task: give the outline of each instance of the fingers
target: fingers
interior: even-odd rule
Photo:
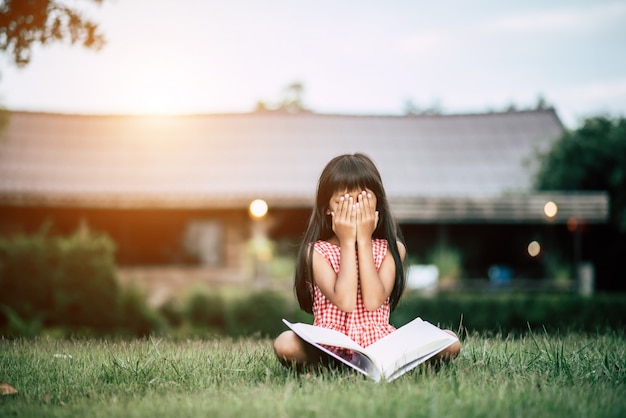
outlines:
[[[349,195],[348,204],[348,219],[351,221],[355,221],[357,212],[356,207],[355,208],[356,203],[353,198]]]
[[[367,200],[367,204],[365,205],[369,208],[369,212],[372,216],[376,209],[376,203],[371,193],[367,192],[364,192],[364,196],[365,196]]]
[[[354,202],[352,197],[348,193],[344,196],[340,197],[339,201],[338,210],[338,218],[343,221],[347,221],[353,217],[353,210]]]
[[[376,209],[377,205],[377,201],[375,196],[368,190],[368,191],[363,193],[367,196],[367,202],[369,202],[365,205],[368,207],[370,211],[370,215],[374,220],[374,229],[377,227],[379,218],[379,213]]]
[[[332,224],[333,230],[340,240],[345,239],[353,239],[356,235],[356,218],[357,212],[354,200],[348,193],[344,196],[341,196],[334,212],[331,212],[332,218]]]
[[[368,191],[367,193],[370,205],[371,211],[373,212],[374,220],[375,220],[374,224],[374,228],[376,229],[379,219],[379,212],[380,211],[376,210],[377,206],[377,201],[376,197],[372,193]]]
[[[374,217],[376,210],[376,200],[372,193],[368,191],[363,191],[357,196],[359,206],[363,212],[366,217]]]
[[[371,237],[378,224],[378,211],[376,211],[376,200],[374,195],[369,191],[362,191],[357,196],[357,202],[356,206],[357,210],[357,237],[364,237],[366,236]]]
[[[357,195],[356,209],[357,219],[357,223],[361,223],[367,215],[368,211],[368,209],[365,204],[364,201],[364,196],[363,192],[362,192]]]

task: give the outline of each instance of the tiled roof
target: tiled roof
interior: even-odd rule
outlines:
[[[312,201],[317,179],[324,165],[333,157],[342,153],[364,152],[373,158],[380,170],[390,199],[438,198],[497,198],[513,192],[529,192],[534,168],[530,162],[537,149],[546,147],[563,132],[563,128],[554,110],[459,115],[409,116],[343,116],[337,115],[262,113],[157,117],[121,116],[84,116],[14,112],[0,142],[0,201],[17,204],[83,205],[105,207],[229,207],[242,205],[259,196],[274,205],[309,205]]]

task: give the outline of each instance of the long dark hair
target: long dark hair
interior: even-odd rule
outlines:
[[[362,190],[369,189],[376,196],[379,219],[373,238],[384,239],[388,241],[388,249],[392,254],[395,264],[395,280],[393,289],[390,295],[390,306],[392,310],[396,307],[405,287],[405,278],[403,264],[398,247],[398,241],[404,242],[401,233],[392,215],[380,174],[372,160],[363,153],[341,155],[332,159],[323,170],[318,182],[315,205],[309,220],[299,251],[296,264],[294,283],[294,288],[300,307],[308,313],[312,313],[313,298],[311,286],[313,282],[312,266],[313,244],[318,240],[331,238],[333,234],[331,217],[327,215],[329,201],[334,193],[341,190]]]

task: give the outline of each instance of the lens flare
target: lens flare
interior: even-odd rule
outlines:
[[[268,210],[268,205],[264,200],[260,199],[256,199],[250,203],[249,210],[250,214],[255,218],[261,218],[265,216],[267,214]]]
[[[551,201],[548,201],[544,206],[544,215],[550,219],[554,218],[557,215],[558,211],[558,207],[555,202]]]
[[[538,256],[541,250],[541,247],[538,241],[533,241],[531,242],[530,242],[527,249],[528,253],[531,257],[535,257]]]

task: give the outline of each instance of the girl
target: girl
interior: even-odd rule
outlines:
[[[319,179],[315,207],[311,216],[297,260],[294,287],[301,309],[314,315],[314,325],[335,329],[347,335],[364,348],[395,330],[389,323],[389,313],[396,307],[405,287],[403,264],[406,251],[401,241],[401,234],[391,214],[380,174],[371,159],[365,155],[357,153],[352,155],[341,155],[331,160],[324,169]],[[284,331],[274,342],[274,350],[279,360],[285,365],[314,366],[328,360],[327,356],[301,339],[292,331]],[[460,345],[456,343],[440,354],[439,358],[453,358],[460,352]],[[337,354],[350,356],[346,351]]]

